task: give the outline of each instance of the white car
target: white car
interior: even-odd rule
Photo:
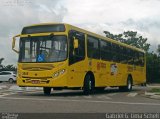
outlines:
[[[15,72],[9,71],[1,71],[0,74],[0,82],[8,82],[12,83],[16,81],[16,76]]]

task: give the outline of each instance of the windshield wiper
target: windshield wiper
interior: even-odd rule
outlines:
[[[54,38],[54,33],[51,33],[49,36],[50,39]]]

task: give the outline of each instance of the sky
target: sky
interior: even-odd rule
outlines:
[[[114,34],[118,34],[130,30],[137,31],[140,36],[141,34],[144,38],[148,38],[147,42],[151,44],[150,51],[154,51],[160,43],[160,0],[0,0],[0,49],[1,47],[0,54],[0,59],[1,57],[5,58],[3,64],[16,64],[18,57],[16,53],[12,51],[11,47],[12,41],[12,37],[15,35],[20,34],[23,27],[28,25],[40,23],[57,22],[64,23],[68,23],[79,27],[96,33],[101,35],[105,35],[102,31],[108,31]]]

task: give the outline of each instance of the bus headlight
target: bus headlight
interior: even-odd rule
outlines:
[[[59,71],[59,75],[64,74],[65,70],[64,68],[63,70],[61,70]]]
[[[65,73],[65,69],[58,71],[53,74],[53,78],[58,77],[60,75],[64,74]]]
[[[58,77],[59,73],[60,72],[57,72],[53,74],[53,77]]]

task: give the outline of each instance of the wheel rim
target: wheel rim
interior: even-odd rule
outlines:
[[[92,81],[90,79],[89,84],[89,90],[93,89],[92,88]]]
[[[9,82],[12,83],[14,81],[11,79],[9,79]]]
[[[130,80],[128,80],[128,89],[130,90],[131,89],[131,85],[132,85]]]

